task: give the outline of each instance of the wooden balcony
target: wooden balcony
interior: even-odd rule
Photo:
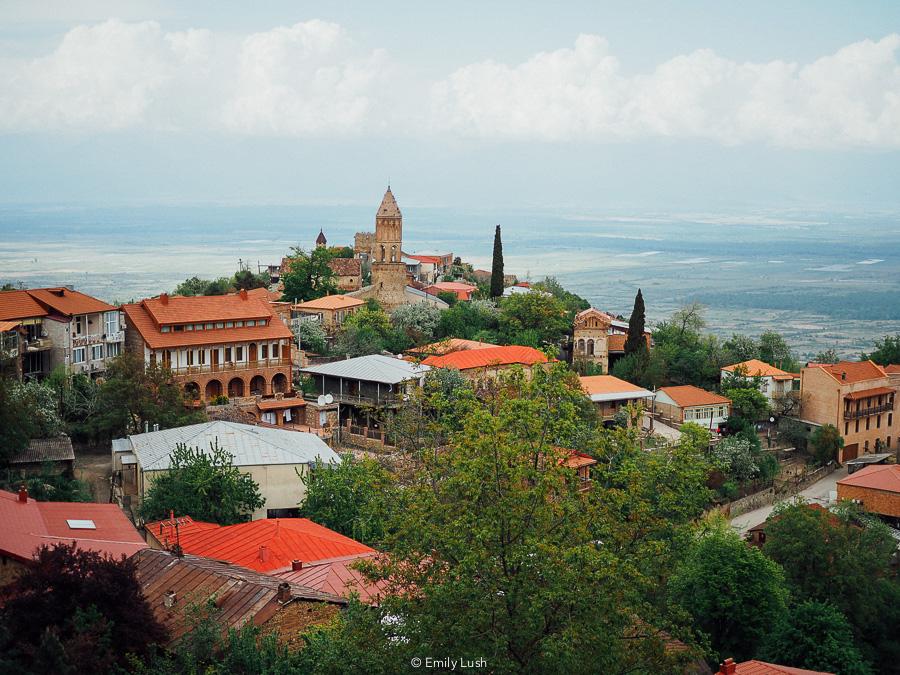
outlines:
[[[289,357],[281,357],[279,358],[260,359],[255,361],[235,362],[231,362],[215,364],[194,365],[181,367],[173,367],[169,365],[170,370],[177,375],[185,375],[234,372],[243,371],[261,370],[269,368],[287,367],[291,367],[291,361]]]
[[[879,405],[862,408],[858,410],[844,410],[844,420],[850,420],[878,414],[886,412],[892,412],[894,408],[893,403]]]

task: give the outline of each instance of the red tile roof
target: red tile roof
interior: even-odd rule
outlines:
[[[440,256],[411,254],[406,254],[405,257],[422,262],[440,265],[442,260]]]
[[[777,380],[790,380],[796,377],[794,374],[784,371],[773,366],[758,359],[751,359],[743,362],[723,367],[722,370],[732,373],[739,369],[742,370],[747,377],[771,377]]]
[[[0,321],[0,332],[6,332],[11,331],[21,325],[21,320],[13,320],[11,321]]]
[[[290,567],[293,560],[300,560],[304,563],[366,553],[373,553],[374,549],[304,518],[271,519],[259,520],[228,526],[193,521],[190,517],[177,518],[180,545],[185,553],[226,561],[259,571],[265,572]],[[175,543],[175,529],[169,520],[146,524],[146,529],[164,545],[171,546]]]
[[[882,367],[886,373],[891,374],[900,374],[900,364],[890,364]]]
[[[461,370],[518,364],[529,366],[549,361],[547,356],[538,350],[531,347],[511,345],[459,351],[439,356],[431,356],[423,360],[422,364],[434,367],[447,368],[453,368]]]
[[[329,267],[337,276],[361,276],[361,260],[357,258],[333,258],[329,263]]]
[[[62,287],[31,289],[27,292],[41,304],[53,311],[66,316],[99,312],[114,311],[116,307],[81,292]]]
[[[730,404],[730,399],[691,385],[684,385],[680,386],[661,387],[659,391],[664,393],[670,398],[680,407],[684,408],[689,407],[709,405]]]
[[[887,373],[879,366],[870,360],[857,362],[853,361],[844,361],[834,364],[809,364],[808,368],[819,368],[830,374],[836,380],[843,383],[853,383],[866,380],[886,377]]]
[[[161,332],[158,326],[142,304],[126,304],[121,309],[125,314],[128,327],[137,331],[150,348],[154,349],[229,343],[254,342],[286,338],[291,339],[293,335],[289,328],[280,320],[269,315],[269,325],[261,326],[204,330],[199,331]]]
[[[27,290],[12,290],[10,291],[0,291],[0,320],[21,319],[46,316],[49,312],[31,296]]]
[[[270,317],[272,312],[267,302],[245,292],[238,294],[231,294],[216,296],[169,296],[164,294],[156,298],[145,299],[140,304],[151,318],[159,325],[165,325],[237,320],[250,320]]]
[[[595,376],[583,376],[579,377],[582,388],[587,394],[625,394],[637,392],[642,393],[646,393],[646,389],[611,375],[597,375]]]
[[[147,546],[143,539],[119,507],[113,504],[54,502],[38,502],[30,498],[24,503],[20,502],[17,494],[0,490],[0,521],[3,525],[0,529],[0,550],[6,555],[30,562],[35,551],[43,545],[75,542],[78,548],[106,553],[118,557],[122,555],[130,556]],[[72,529],[66,520],[93,520],[95,529]]]
[[[868,389],[854,391],[848,394],[844,397],[845,399],[856,400],[870,397],[896,393],[895,389],[891,387],[877,387]]]
[[[486,348],[499,346],[494,344],[472,340],[456,338],[448,338],[446,339],[408,350],[408,354],[421,355],[444,355],[452,352]]]
[[[356,562],[374,557],[374,553],[347,556],[330,560],[322,560],[308,564],[304,563],[302,569],[295,571],[291,569],[272,573],[272,576],[325,593],[346,597],[354,593],[358,594],[361,601],[368,604],[377,605],[381,596],[385,594],[388,585],[384,582],[371,582],[358,570],[353,567]]]
[[[726,673],[736,675],[833,675],[835,674],[819,671],[815,671],[773,664],[757,660],[751,660],[742,663],[732,664],[733,668],[729,669],[724,667],[718,671],[717,675]]]
[[[337,294],[326,296],[294,305],[294,309],[301,310],[315,310],[313,311],[348,309],[348,308],[359,307],[366,304],[364,300],[346,295]]]
[[[569,468],[576,469],[587,466],[592,466],[598,463],[596,459],[589,455],[575,450],[571,449],[567,451],[568,455],[564,461],[565,466]]]
[[[477,290],[477,286],[458,282],[445,282],[437,282],[424,288],[424,291],[432,295],[436,295],[442,292],[450,292],[455,293],[460,300],[468,300],[473,292]]]
[[[900,493],[900,465],[894,464],[890,465],[871,465],[859,470],[843,479],[837,481],[837,484]]]

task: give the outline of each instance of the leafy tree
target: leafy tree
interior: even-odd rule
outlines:
[[[676,311],[669,320],[659,323],[654,330],[654,347],[652,356],[664,365],[666,383],[678,385],[689,384],[709,389],[715,387],[718,383],[725,356],[715,336],[702,334],[702,330],[705,325],[703,306],[698,303],[693,303]]]
[[[624,356],[616,360],[609,373],[628,382],[649,388],[658,387],[666,382],[667,367],[661,352],[657,350],[652,350],[649,355],[640,353]]]
[[[333,259],[334,258],[354,258],[355,254],[353,248],[349,246],[333,246],[328,249]]]
[[[294,333],[302,349],[320,354],[324,354],[327,350],[326,333],[318,321],[301,320],[295,323]]]
[[[224,277],[213,280],[207,280],[201,279],[195,276],[186,280],[178,285],[173,292],[174,295],[184,296],[217,295],[224,295],[232,291],[232,280]]]
[[[836,461],[838,456],[838,452],[843,446],[844,442],[837,428],[829,424],[825,424],[814,431],[809,439],[808,447],[811,454],[818,464],[823,465],[830,461]]]
[[[268,288],[270,279],[267,273],[255,274],[249,270],[240,270],[234,274],[232,281],[232,286],[236,291],[245,290],[251,290],[259,288]]]
[[[439,323],[441,319],[441,310],[428,303],[417,303],[415,304],[403,305],[394,310],[391,315],[391,321],[395,327],[404,333],[410,341],[416,344],[422,344],[433,340]]]
[[[806,450],[808,441],[810,436],[806,426],[798,421],[787,417],[782,417],[778,422],[777,431],[779,436],[792,446],[802,451]]]
[[[760,359],[765,362],[792,373],[800,369],[798,365],[789,346],[783,337],[779,333],[772,331],[766,331],[760,335],[759,340]]]
[[[341,533],[373,546],[383,539],[385,532],[385,520],[394,501],[392,476],[374,459],[356,459],[349,453],[342,456],[340,464],[333,465],[317,462],[306,475],[301,475],[300,479],[306,487],[306,496],[301,506],[301,515]]]
[[[731,337],[722,344],[727,356],[728,365],[759,358],[759,345],[755,339],[749,336],[733,333]]]
[[[455,305],[459,302],[459,298],[455,292],[449,291],[439,291],[436,297],[437,297],[451,307]]]
[[[35,554],[35,563],[3,590],[4,600],[0,605],[0,653],[21,672],[90,673],[112,672],[126,665],[129,654],[144,658],[154,645],[166,640],[164,628],[157,622],[136,578],[132,561],[124,558],[117,560],[92,551],[78,549],[74,544],[58,544],[53,547],[43,547]]]
[[[843,675],[870,675],[874,672],[854,643],[852,629],[846,618],[837,608],[827,602],[807,601],[794,606],[774,627],[764,641],[759,657],[763,660],[783,665],[812,670],[839,673]]]
[[[386,350],[395,353],[400,353],[409,347],[411,342],[404,331],[394,327],[388,314],[378,307],[371,308],[367,306],[348,317],[344,322],[342,331],[335,344],[335,350],[339,353],[354,356],[376,353]]]
[[[670,583],[672,599],[687,610],[694,619],[699,629],[709,636],[711,645],[720,657],[732,656],[737,662],[752,658],[774,622],[778,621],[785,612],[788,595],[783,569],[756,549],[749,546],[733,531],[726,527],[699,537],[687,558],[678,568]]]
[[[496,340],[496,333],[499,322],[499,309],[492,300],[475,300],[458,304],[442,312],[438,326],[436,338],[451,337],[466,339],[483,339],[475,336],[480,334],[485,335],[490,334],[491,339],[484,340],[490,342]]]
[[[146,521],[160,520],[169,516],[171,510],[177,515],[187,515],[197,520],[225,525],[247,521],[254,510],[264,505],[265,501],[250,474],[242,473],[232,462],[232,455],[218,445],[217,441],[211,444],[208,452],[179,443],[171,455],[171,468],[153,481],[141,506],[141,514]]]
[[[384,340],[376,331],[368,327],[351,326],[345,326],[334,342],[332,352],[349,358],[380,353],[384,348]]]
[[[830,348],[820,352],[813,359],[815,363],[832,364],[838,363],[841,359],[834,348]]]
[[[723,383],[723,395],[730,399],[732,403],[732,414],[741,417],[749,422],[754,423],[767,417],[770,412],[770,408],[767,397],[754,386],[748,387],[734,387],[734,378],[730,382]]]
[[[283,271],[281,279],[284,288],[282,299],[286,301],[297,301],[301,302],[315,299],[330,294],[337,293],[336,275],[329,265],[333,255],[325,248],[315,248],[308,252],[301,248],[293,247],[287,270]]]
[[[645,311],[644,302],[641,290],[639,288],[635,298],[633,310],[630,317],[629,322],[628,334],[625,342],[624,349],[626,356],[640,354],[644,354],[648,351],[646,340],[644,335],[645,327]]]
[[[757,475],[760,467],[756,463],[753,445],[744,436],[728,436],[720,440],[711,451],[710,455],[714,463],[727,477],[740,483],[746,482]]]
[[[503,295],[504,287],[504,263],[501,238],[501,229],[499,223],[495,229],[493,248],[493,256],[491,273],[490,294],[491,298],[498,298]]]
[[[500,304],[499,329],[502,340],[508,344],[519,344],[538,348],[559,343],[570,328],[570,322],[567,318],[565,309],[560,301],[552,296],[534,292],[515,294],[503,299]]]
[[[42,466],[40,473],[23,478],[19,477],[11,470],[7,470],[5,478],[0,479],[0,488],[14,493],[23,483],[28,491],[29,497],[39,501],[74,502],[93,502],[90,486],[86,483],[57,472],[49,461]]]
[[[875,349],[869,354],[861,354],[863,360],[869,359],[880,365],[887,365],[900,363],[900,334],[892,336],[886,335],[880,340],[876,340],[875,345]]]
[[[565,289],[556,278],[552,276],[548,276],[542,281],[536,283],[532,286],[534,290],[548,292],[561,302],[565,308],[567,312],[574,316],[578,312],[589,308],[590,304],[587,300]]]
[[[0,466],[4,465],[10,458],[27,448],[31,439],[57,436],[63,431],[63,423],[59,416],[53,388],[35,381],[19,382],[9,378],[0,377]]]

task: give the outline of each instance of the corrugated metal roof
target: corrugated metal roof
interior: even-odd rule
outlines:
[[[300,370],[306,373],[388,384],[395,384],[422,377],[430,368],[429,366],[414,364],[399,358],[381,355],[368,355],[306,368]]]
[[[171,465],[171,454],[180,442],[208,453],[211,444],[216,442],[231,454],[235,466],[259,466],[279,464],[308,464],[320,460],[326,463],[340,463],[340,457],[316,434],[217,420],[188,426],[129,436],[130,449],[137,457],[143,470],[168,470]]]
[[[321,561],[309,564],[304,563],[302,569],[295,571],[291,569],[274,573],[273,576],[321,591],[347,597],[354,593],[358,594],[361,601],[371,605],[377,605],[381,595],[385,593],[388,586],[386,582],[370,582],[353,566],[357,561],[374,557],[375,553],[353,556],[347,556],[337,559]]]
[[[218,609],[217,619],[224,628],[238,628],[248,623],[261,624],[273,616],[287,604],[278,601],[278,586],[285,582],[290,583],[291,601],[301,600],[331,603],[337,605],[346,604],[346,600],[334,594],[326,593],[289,581],[218,561],[191,555],[179,557],[167,551],[147,549],[135,556],[136,574],[144,594],[156,617],[168,630],[171,642],[175,641],[191,629],[190,613],[212,600]],[[166,595],[174,592],[170,601],[171,607],[166,607]]]
[[[29,442],[29,447],[9,460],[9,464],[37,463],[48,461],[74,461],[75,457],[70,438],[65,436],[55,438],[33,439]]]

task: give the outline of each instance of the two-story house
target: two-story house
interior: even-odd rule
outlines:
[[[889,374],[880,366],[870,361],[853,362],[843,361],[835,364],[811,364],[801,370],[800,387],[801,409],[801,421],[812,426],[832,425],[836,427],[844,440],[844,446],[839,454],[838,461],[843,462],[864,454],[894,449],[897,435],[893,424],[897,389]]]
[[[2,339],[5,354],[14,352],[15,371],[20,378],[42,378],[58,366],[63,366],[71,373],[82,373],[95,377],[105,373],[109,359],[119,355],[123,347],[125,336],[119,309],[93,297],[66,287],[46,288],[0,292],[0,319],[3,323]]]
[[[123,310],[129,325],[127,349],[141,356],[147,365],[156,363],[168,367],[183,385],[189,398],[208,401],[223,396],[230,398],[257,397],[286,393],[292,390],[290,347],[292,336],[290,329],[273,312],[268,302],[242,291],[232,295],[182,297],[165,294],[133,304],[123,305]]]
[[[292,305],[292,316],[297,319],[304,320],[312,320],[319,323],[326,333],[333,334],[341,327],[345,319],[366,306],[365,301],[348,295],[331,295]]]
[[[791,407],[785,403],[799,397],[800,376],[795,374],[784,371],[758,359],[752,359],[723,367],[720,372],[720,381],[724,384],[729,377],[741,377],[757,379],[760,392],[765,395],[771,407],[776,410],[783,410]]]

